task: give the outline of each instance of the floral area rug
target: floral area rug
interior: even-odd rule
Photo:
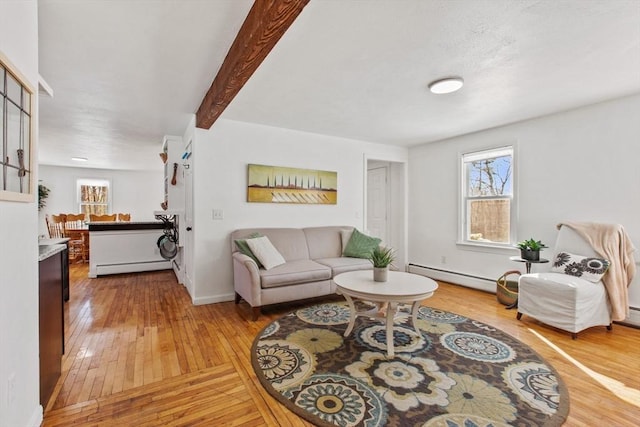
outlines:
[[[566,418],[570,407],[568,391],[555,369],[528,346],[491,326],[460,315],[427,307],[420,307],[418,324],[421,334],[417,334],[407,319],[398,319],[394,328],[395,357],[387,358],[385,326],[382,320],[358,317],[350,337],[343,337],[349,318],[349,309],[346,303],[337,302],[317,305],[295,311],[269,324],[255,339],[252,348],[252,364],[258,378],[269,393],[295,413],[317,426],[434,426],[459,427],[502,426],[560,426]]]

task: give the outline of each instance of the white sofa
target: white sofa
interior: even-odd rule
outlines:
[[[235,230],[231,235],[235,296],[236,305],[243,299],[252,307],[252,320],[257,319],[261,306],[333,294],[336,289],[332,279],[335,275],[348,271],[372,269],[372,265],[369,259],[342,257],[344,236],[342,231],[354,229],[348,226],[327,226],[306,228],[252,228]],[[255,233],[266,236],[285,259],[286,263],[267,270],[260,268],[252,258],[238,251],[235,240],[248,238]]]

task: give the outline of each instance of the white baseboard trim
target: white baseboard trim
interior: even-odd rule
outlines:
[[[192,298],[192,303],[195,305],[202,305],[216,303],[234,301],[235,297],[234,293],[229,294],[225,294],[205,297]]]
[[[423,275],[432,279],[460,285],[492,293],[496,293],[496,280],[477,276],[470,275],[465,273],[451,271],[425,266],[410,263],[407,270],[412,273]]]
[[[621,322],[620,323],[636,327],[640,327],[640,308],[638,307],[630,307],[629,314],[625,320]]]
[[[28,424],[29,427],[38,427],[42,424],[43,420],[43,407],[40,405],[38,405],[30,418]]]

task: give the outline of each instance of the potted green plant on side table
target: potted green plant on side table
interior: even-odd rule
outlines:
[[[540,250],[548,247],[539,240],[531,239],[524,240],[517,243],[517,247],[520,249],[521,255],[520,255],[523,260],[532,261],[540,261]]]
[[[369,259],[372,263],[374,268],[373,269],[374,281],[379,282],[386,282],[388,269],[395,259],[395,252],[393,248],[389,248],[377,246],[372,252],[370,259]]]

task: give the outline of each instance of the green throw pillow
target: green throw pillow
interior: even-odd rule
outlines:
[[[234,241],[237,248],[239,252],[243,254],[248,256],[254,260],[259,268],[263,268],[263,266],[255,255],[254,255],[246,241],[246,239],[236,239]],[[261,233],[253,233],[247,237],[248,239],[262,237]]]
[[[356,229],[354,229],[350,239],[343,251],[343,256],[358,258],[370,258],[373,251],[380,243],[381,239],[368,236],[360,232]]]

